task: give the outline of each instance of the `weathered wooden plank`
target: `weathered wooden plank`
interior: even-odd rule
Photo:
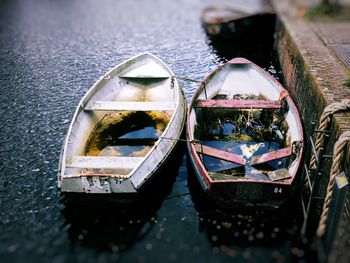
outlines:
[[[72,156],[68,158],[66,163],[66,167],[75,168],[80,168],[103,169],[113,168],[117,169],[132,169],[138,166],[144,158],[142,157],[122,157],[116,156],[118,157],[112,156]]]
[[[292,153],[292,147],[288,147],[286,148],[281,149],[274,151],[273,151],[257,156],[252,157],[251,161],[251,165],[255,165],[279,159],[290,156]]]
[[[287,179],[291,177],[291,175],[287,169],[285,168],[281,168],[283,169],[280,169],[268,172],[267,174],[271,181],[277,181]]]
[[[93,177],[106,177],[118,179],[126,179],[130,177],[130,175],[129,174],[125,175],[119,174],[108,174],[100,173],[102,174],[94,173],[87,173],[89,174],[83,173],[85,174],[81,174],[78,176]]]
[[[244,158],[236,154],[224,151],[207,146],[199,144],[193,144],[195,148],[196,151],[203,154],[227,161],[242,165],[245,165],[246,162]]]
[[[64,174],[64,179],[80,178],[83,177],[106,177],[118,179],[126,179],[130,177],[130,175],[128,174],[120,174],[114,173],[116,174],[106,173],[81,173],[83,174],[65,175]]]
[[[198,100],[195,106],[197,108],[234,108],[241,109],[245,108],[250,109],[252,108],[257,109],[277,109],[281,108],[281,103],[277,101],[271,100]]]
[[[125,110],[144,111],[160,111],[171,110],[169,111],[175,110],[176,105],[175,103],[171,101],[151,102],[145,102],[113,101],[94,101],[90,103],[92,104],[87,105],[84,110],[89,111],[121,111]]]

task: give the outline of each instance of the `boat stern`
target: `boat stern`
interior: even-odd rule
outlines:
[[[60,176],[59,183],[61,190],[61,192],[66,193],[84,193],[99,194],[122,193],[135,193],[137,192],[131,181],[127,179],[125,180],[119,180],[114,178],[102,177],[97,177],[99,176],[94,177],[80,176],[79,177],[75,176],[70,176],[64,175],[66,176]]]
[[[227,208],[260,208],[275,209],[280,207],[284,203],[289,200],[295,191],[295,186],[294,185],[279,183],[244,182],[216,182],[211,184],[210,190],[208,192],[209,196],[217,202],[221,206]]]

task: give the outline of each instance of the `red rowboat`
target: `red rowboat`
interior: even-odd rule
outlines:
[[[301,164],[303,148],[303,130],[299,114],[295,105],[288,93],[277,80],[259,66],[244,58],[235,58],[220,67],[210,74],[197,88],[188,108],[187,117],[187,128],[188,152],[196,174],[204,191],[221,205],[225,207],[278,207],[282,204],[293,194],[298,182],[298,171]]]

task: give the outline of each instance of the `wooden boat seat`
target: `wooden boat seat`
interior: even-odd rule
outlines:
[[[233,153],[231,153],[224,151],[211,147],[199,144],[197,144],[193,143],[195,150],[199,153],[214,157],[227,161],[242,165],[245,165],[246,162],[245,159],[238,155]]]
[[[93,101],[86,106],[84,110],[87,111],[143,111],[174,111],[176,107],[175,103],[171,101],[144,102],[132,101]]]
[[[145,157],[130,157],[108,156],[72,156],[68,158],[66,163],[66,167],[73,168],[81,168],[102,169],[133,169],[139,165]]]
[[[195,150],[199,153],[218,158],[219,159],[231,162],[242,165],[246,165],[246,161],[244,158],[239,155],[224,151],[211,147],[199,144],[197,144],[193,143]],[[250,165],[256,165],[280,159],[291,156],[293,154],[292,147],[289,147],[281,149],[274,151],[273,151],[260,155],[257,156],[253,156],[250,161]]]
[[[288,147],[286,148],[285,148],[274,151],[269,152],[261,155],[255,156],[252,157],[250,163],[251,165],[255,165],[260,164],[287,157],[292,155],[293,154],[292,147]]]
[[[218,100],[210,99],[208,100],[198,100],[195,106],[195,108],[220,108],[247,109],[280,109],[282,106],[280,101],[270,100]]]

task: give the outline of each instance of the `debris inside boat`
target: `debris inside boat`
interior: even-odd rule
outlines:
[[[289,162],[289,158],[283,158],[255,165],[256,161],[256,157],[264,153],[290,147],[288,138],[286,136],[289,127],[285,121],[285,114],[288,110],[280,109],[239,109],[217,108],[196,108],[197,114],[203,119],[195,126],[195,136],[203,145],[239,155],[245,160],[245,165],[230,162],[207,155],[202,155],[203,161],[207,169],[213,180],[234,179],[251,179],[273,181],[288,179],[290,176],[286,168]],[[214,99],[255,100],[259,100],[264,99],[253,95],[237,95],[229,97],[220,95],[220,97],[214,97]]]

